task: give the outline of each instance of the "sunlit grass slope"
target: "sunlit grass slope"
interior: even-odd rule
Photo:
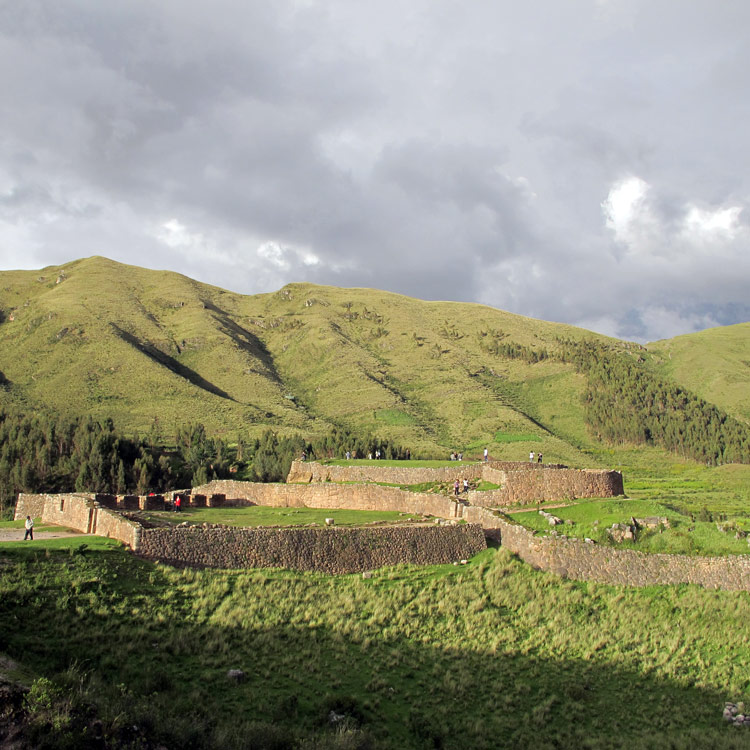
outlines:
[[[711,329],[649,344],[648,349],[661,357],[661,370],[668,377],[718,406],[737,418],[750,422],[750,322],[735,325]]]
[[[290,401],[262,343],[236,323],[232,314],[239,297],[170,272],[156,272],[119,264],[100,258],[91,258],[36,272],[0,273],[4,322],[0,327],[0,368],[9,382],[9,399],[73,415],[89,413],[97,417],[111,416],[122,426],[148,430],[155,418],[170,432],[176,424],[201,420],[215,430],[276,422],[295,429],[309,429],[312,421]]]

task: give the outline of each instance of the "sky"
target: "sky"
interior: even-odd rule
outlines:
[[[271,292],[292,281],[382,289],[424,299],[478,302],[504,310],[644,342],[750,319],[750,3],[745,0],[397,0],[210,0],[0,0],[0,270],[40,268],[94,255],[155,269],[168,269],[241,293]]]

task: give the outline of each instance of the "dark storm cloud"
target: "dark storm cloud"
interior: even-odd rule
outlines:
[[[423,298],[479,301],[519,313],[579,324],[616,335],[650,340],[746,318],[749,271],[747,89],[749,4],[736,0],[710,7],[704,2],[593,0],[572,4],[555,2],[460,4],[446,0],[368,3],[295,1],[273,3],[29,0],[0,4],[0,92],[0,268],[35,267],[96,253],[151,267],[170,268],[241,292],[269,291],[291,280],[382,288]]]

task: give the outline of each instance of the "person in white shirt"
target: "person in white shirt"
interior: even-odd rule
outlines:
[[[33,521],[30,516],[27,515],[25,523],[25,533],[24,540],[29,539],[33,541],[33,529],[34,525]]]

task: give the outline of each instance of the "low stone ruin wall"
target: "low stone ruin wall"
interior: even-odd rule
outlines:
[[[412,493],[389,487],[324,484],[306,485],[262,485],[240,482],[214,482],[199,488],[199,497],[210,504],[249,504],[385,510],[428,514],[448,518],[459,516],[468,523],[454,526],[394,527],[364,528],[241,529],[188,527],[145,529],[96,502],[94,495],[19,495],[15,518],[41,517],[43,521],[118,539],[151,559],[216,567],[288,567],[301,570],[322,570],[333,573],[352,572],[400,563],[433,564],[467,558],[483,548],[485,537],[493,539],[534,567],[574,579],[635,586],[689,583],[711,588],[750,591],[750,555],[711,557],[645,553],[540,535],[510,522],[487,507],[458,505],[446,496]]]
[[[16,503],[14,515],[14,520],[21,520],[25,519],[27,515],[34,519],[41,519],[47,499],[58,497],[57,495],[20,493]]]
[[[102,506],[96,499],[97,495],[93,494],[77,493],[52,495],[20,493],[16,504],[15,519],[23,519],[27,515],[41,519],[42,523],[51,524],[66,527],[88,534],[94,534],[119,540],[134,549],[138,546],[141,529],[140,525],[128,520],[119,513]]]
[[[254,504],[275,507],[299,507],[407,512],[451,518],[455,516],[455,502],[445,495],[428,493],[414,493],[394,487],[387,487],[371,484],[354,485],[329,483],[319,483],[307,485],[293,484],[268,484],[223,480],[217,480],[193,489],[193,492],[208,498],[207,502],[211,507]]]
[[[481,525],[460,524],[455,526],[414,526],[367,528],[291,528],[287,529],[212,527],[187,527],[143,529],[139,554],[149,559],[194,566],[222,568],[282,568],[305,571],[319,571],[332,574],[355,573],[398,564],[442,564],[467,559],[487,547]]]

